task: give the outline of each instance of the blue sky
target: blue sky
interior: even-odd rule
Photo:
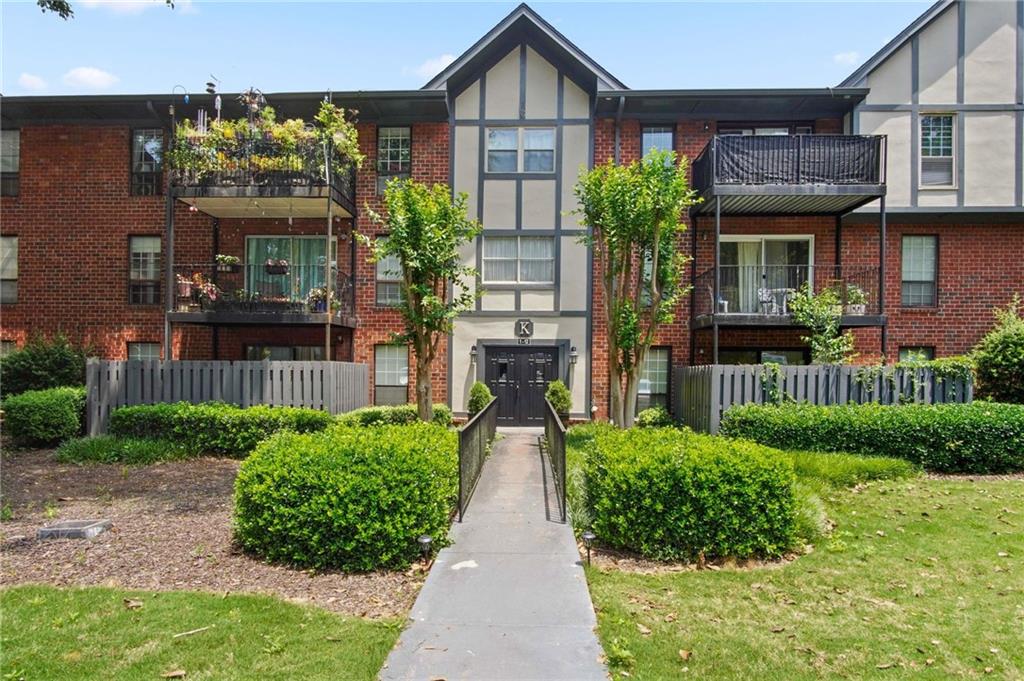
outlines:
[[[160,0],[72,0],[76,15],[69,22],[39,11],[33,0],[0,0],[2,66],[0,90],[4,94],[164,93],[179,85],[199,93],[211,73],[221,81],[220,91],[237,91],[253,85],[267,92],[417,88],[498,22],[516,3],[214,2],[179,0],[171,10]],[[531,3],[532,7],[587,53],[632,88],[811,87],[835,85],[928,7],[931,0],[908,2],[785,2]]]

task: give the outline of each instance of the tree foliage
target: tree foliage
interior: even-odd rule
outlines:
[[[37,4],[44,13],[49,12],[55,13],[61,18],[66,20],[73,17],[74,13],[70,0],[37,0]],[[174,5],[173,0],[164,0],[167,6],[173,9]]]
[[[1015,296],[1005,308],[997,308],[994,312],[997,325],[977,344],[972,353],[979,382],[979,391],[982,396],[1001,402],[1024,403],[1024,313],[1020,296]]]
[[[677,161],[674,153],[651,150],[643,159],[624,166],[608,162],[582,174],[574,190],[581,207],[576,211],[590,229],[583,242],[592,248],[602,281],[603,312],[609,336],[608,368],[611,379],[611,419],[620,427],[630,427],[635,411],[640,369],[660,326],[672,321],[679,302],[690,291],[683,279],[688,256],[677,246],[686,227],[682,220],[685,211],[700,200],[689,184],[687,158]]]
[[[839,294],[834,288],[826,288],[817,293],[812,292],[806,281],[790,300],[789,308],[795,321],[809,329],[810,335],[800,337],[811,347],[812,364],[843,364],[853,359],[854,338],[851,332],[841,332],[840,325],[842,314],[842,306]]]
[[[371,260],[375,262],[394,255],[401,265],[401,302],[399,307],[404,323],[404,332],[396,335],[393,341],[411,344],[416,358],[416,390],[418,413],[421,420],[430,421],[432,417],[431,367],[436,357],[441,340],[451,333],[455,318],[472,307],[476,296],[464,282],[475,275],[475,270],[462,264],[460,249],[480,233],[481,224],[468,218],[466,212],[467,194],[454,194],[445,184],[436,184],[430,187],[416,181],[395,179],[388,183],[384,197],[386,213],[382,215],[366,208],[371,220],[384,231],[381,239],[359,234],[359,238],[371,251]]]

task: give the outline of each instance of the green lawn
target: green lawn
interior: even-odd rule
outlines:
[[[102,588],[72,589],[32,586],[0,590],[2,621],[0,673],[3,679],[159,679],[180,670],[186,673],[185,679],[374,679],[399,634],[400,622],[349,619],[318,609],[291,604],[270,597],[173,592],[131,592]],[[174,635],[210,627],[183,637]]]
[[[732,570],[664,573],[654,576],[588,569],[588,579],[599,619],[599,634],[617,676],[626,669],[633,679],[700,679],[905,678],[945,679],[950,677],[1024,679],[1024,481],[912,479],[870,482],[856,489],[825,489],[824,501],[838,529],[812,553],[786,565],[746,571]]]

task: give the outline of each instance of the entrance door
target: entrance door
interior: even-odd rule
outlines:
[[[488,348],[485,381],[493,394],[498,398],[498,424],[508,426],[538,426],[544,423],[544,394],[548,383],[557,378],[556,348],[511,347],[506,348]]]

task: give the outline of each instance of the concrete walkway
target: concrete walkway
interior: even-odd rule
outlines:
[[[495,445],[461,524],[456,522],[450,534],[454,544],[440,552],[412,611],[410,626],[404,631],[379,676],[386,680],[462,680],[487,681],[495,679],[537,680],[604,680],[608,676],[601,660],[603,654],[594,632],[596,621],[571,527],[559,521],[550,473],[538,450],[539,429],[506,429]]]

